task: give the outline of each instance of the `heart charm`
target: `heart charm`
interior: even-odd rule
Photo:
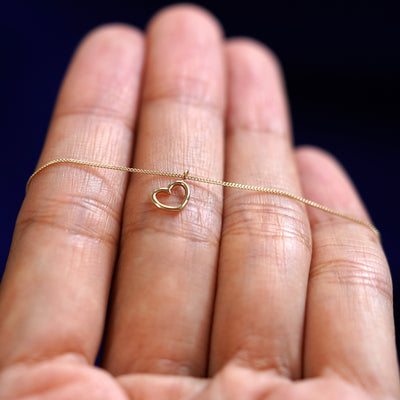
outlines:
[[[190,191],[188,185],[183,181],[176,181],[169,184],[167,188],[159,188],[154,190],[151,195],[151,199],[155,206],[163,210],[178,211],[182,210],[188,202],[190,197]],[[175,206],[170,206],[163,203],[157,197],[159,193],[164,193],[170,195],[172,191],[172,189],[177,186],[180,186],[184,189],[185,193],[184,197],[182,201],[179,205]]]

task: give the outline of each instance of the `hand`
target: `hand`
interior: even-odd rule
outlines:
[[[17,221],[12,247],[0,292],[0,399],[81,399],[234,400],[393,399],[400,394],[394,335],[390,273],[378,238],[369,228],[305,207],[291,199],[189,182],[193,192],[187,207],[178,214],[158,210],[148,199],[153,189],[170,183],[165,177],[134,175],[73,165],[56,165],[33,179]],[[39,165],[56,158],[68,157],[119,165],[133,165],[142,168],[182,172],[189,167],[191,174],[283,189],[367,220],[367,213],[345,173],[332,157],[315,148],[292,149],[286,100],[278,61],[264,46],[247,39],[223,40],[218,24],[206,13],[192,6],[176,6],[161,12],[151,23],[145,36],[127,26],[107,26],[94,31],[83,41],[73,60],[62,87]],[[92,366],[105,330],[103,369]]]

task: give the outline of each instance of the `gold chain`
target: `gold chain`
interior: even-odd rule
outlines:
[[[204,183],[243,190],[260,192],[278,196],[286,197],[302,203],[306,205],[359,224],[366,226],[379,236],[379,232],[373,225],[368,222],[336,210],[332,209],[320,204],[292,193],[277,189],[231,182],[190,175],[189,175],[187,170],[183,173],[178,173],[159,170],[152,170],[119,166],[69,158],[59,158],[46,163],[35,171],[28,180],[26,187],[27,188],[34,177],[43,170],[55,164],[68,163],[76,164],[86,166],[115,170],[132,173],[171,177],[185,180],[189,180]]]

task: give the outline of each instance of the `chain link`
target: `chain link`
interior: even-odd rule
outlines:
[[[292,193],[277,189],[231,182],[196,176],[189,175],[188,169],[183,173],[178,173],[166,171],[135,168],[120,166],[69,158],[61,158],[48,162],[36,170],[30,177],[27,182],[26,189],[27,189],[33,178],[43,170],[53,165],[65,163],[76,164],[86,166],[120,171],[124,172],[144,174],[149,175],[170,177],[226,187],[242,190],[260,192],[292,199],[299,202],[327,213],[340,217],[358,224],[363,225],[370,229],[380,237],[379,231],[373,225],[368,222],[336,210],[332,209],[320,204]]]

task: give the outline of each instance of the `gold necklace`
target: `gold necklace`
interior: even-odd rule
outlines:
[[[155,189],[151,195],[151,199],[155,206],[161,209],[172,211],[181,211],[186,205],[190,198],[190,190],[185,181],[193,181],[236,189],[259,192],[265,193],[278,196],[286,197],[322,211],[367,227],[379,236],[379,232],[373,225],[368,222],[336,210],[332,209],[320,204],[292,193],[277,189],[218,180],[209,178],[189,175],[189,169],[182,173],[178,173],[166,171],[135,168],[112,165],[70,158],[62,158],[50,161],[39,168],[31,175],[27,183],[26,190],[34,177],[43,170],[53,165],[65,163],[122,171],[125,172],[170,177],[179,179],[174,181],[166,187]],[[183,200],[178,206],[170,206],[165,204],[158,199],[158,194],[163,193],[171,194],[172,190],[177,186],[183,187],[185,194]]]

